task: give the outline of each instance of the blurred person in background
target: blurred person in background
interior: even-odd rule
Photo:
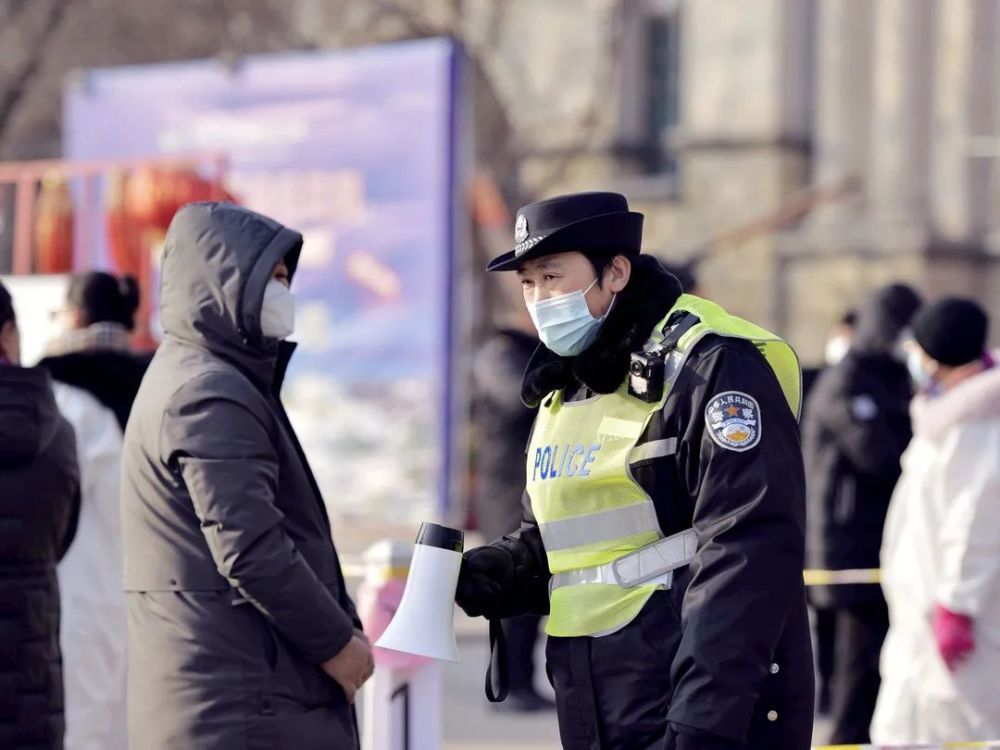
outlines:
[[[510,468],[522,463],[537,409],[526,407],[521,400],[521,382],[528,363],[539,344],[527,312],[522,307],[523,315],[498,331],[475,353],[472,372],[474,425],[477,433],[477,483],[473,503],[478,526],[488,541],[518,530],[521,520],[521,503],[524,491],[524,480]],[[508,647],[509,697],[501,706],[516,713],[554,709],[554,703],[537,692],[534,683],[535,675],[534,656],[541,620],[539,615],[528,614],[502,621]]]
[[[661,260],[660,263],[664,270],[676,278],[684,294],[690,294],[698,296],[703,296],[697,276],[697,265],[696,261],[680,262],[673,262]]]
[[[123,580],[120,508],[120,479],[123,430],[150,357],[132,354],[129,341],[139,300],[139,288],[132,277],[117,278],[101,271],[74,276],[67,291],[66,307],[57,314],[65,331],[47,347],[48,356],[38,364],[53,373],[57,405],[75,429],[82,486],[82,503],[76,539],[59,567],[62,608],[62,640],[67,750],[124,750],[127,746],[126,708],[127,620]]]
[[[64,308],[55,313],[63,332],[46,347],[46,356],[39,364],[51,372],[54,380],[85,390],[113,412],[121,430],[124,431],[131,408],[151,357],[131,351],[130,336],[135,326],[135,316],[141,298],[137,281],[131,276],[116,277],[108,273],[96,271],[75,276],[70,283]]]
[[[920,390],[912,406],[914,437],[903,459],[903,473],[892,500],[882,550],[882,583],[889,605],[891,624],[882,656],[882,684],[872,728],[873,739],[880,744],[941,743],[948,741],[984,741],[1000,739],[1000,407],[1000,369],[985,351],[988,323],[984,310],[970,299],[946,298],[924,307],[912,323],[914,341],[909,347],[909,367]]]
[[[548,611],[547,667],[556,695],[560,737],[566,749],[639,750],[804,750],[810,746],[813,718],[813,665],[802,573],[804,557],[804,479],[798,431],[800,372],[794,352],[776,336],[731,315],[707,300],[687,295],[654,257],[640,254],[642,219],[620,194],[599,192],[561,196],[522,207],[515,222],[514,249],[492,260],[487,270],[517,272],[526,305],[542,341],[522,380],[523,401],[539,408],[528,452],[508,468],[510,477],[528,476],[520,530],[465,554],[455,598],[468,615],[500,618]]]
[[[810,568],[833,570],[877,568],[884,523],[891,496],[900,472],[900,458],[911,437],[909,410],[912,389],[900,341],[921,300],[909,286],[894,284],[878,290],[858,309],[856,329],[850,350],[838,364],[821,372],[807,402],[802,427],[807,483],[808,559]],[[811,587],[809,601],[827,617],[836,618],[836,645],[831,688],[832,744],[867,743],[868,732],[879,686],[878,659],[889,621],[885,601],[877,584]]]
[[[60,606],[57,564],[73,541],[80,504],[80,488],[73,429],[58,411],[46,370],[19,367],[19,332],[9,291],[0,283],[0,747],[61,750],[64,736],[63,693],[59,639]]]
[[[821,372],[825,369],[833,367],[840,363],[847,354],[853,339],[856,320],[856,313],[853,309],[843,315],[830,329],[824,346],[823,361],[819,366],[803,367],[803,397],[805,404],[803,411],[803,422],[808,402],[808,398]]]
[[[836,626],[836,610],[824,607],[816,607],[812,599],[811,589],[807,589],[807,593],[813,606],[814,628],[817,651],[817,713],[826,715],[830,712],[832,680],[835,660]],[[823,369],[836,366],[847,354],[853,339],[856,320],[856,311],[848,310],[829,331],[824,351],[824,366],[803,368],[803,397],[807,409],[809,405],[809,396],[815,383]],[[805,421],[805,409],[801,420]]]
[[[142,384],[125,433],[122,503],[129,622],[128,715],[130,746],[147,750],[173,750],[177,748],[351,750],[359,747],[353,697],[374,670],[371,650],[345,583],[323,498],[278,395],[294,345],[284,341],[294,330],[295,299],[289,288],[301,252],[302,236],[268,218],[228,203],[191,203],[177,212],[167,233],[161,273],[160,317],[165,335]]]
[[[851,347],[854,337],[857,320],[857,313],[853,309],[847,311],[831,329],[828,335],[824,350],[824,364],[828,367],[836,366],[844,359]]]

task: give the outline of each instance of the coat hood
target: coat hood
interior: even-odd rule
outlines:
[[[915,434],[933,441],[941,440],[951,428],[963,422],[995,420],[1000,420],[1000,366],[995,366],[962,382],[950,390],[940,395],[930,397],[922,395],[915,398],[911,408]]]
[[[900,334],[909,324],[921,303],[920,298],[914,290],[906,285],[894,284],[879,289],[866,300],[858,310],[856,328],[852,348],[856,352],[869,355],[886,354],[891,352]]]
[[[229,203],[200,202],[187,205],[177,212],[168,230],[162,264],[160,299],[160,318],[166,338],[193,344],[231,362],[245,372],[260,386],[266,387],[272,381],[279,342],[261,335],[260,316],[265,288],[277,264],[283,259],[293,276],[301,250],[302,235],[269,218]]]
[[[7,468],[19,467],[30,463],[48,447],[57,433],[60,417],[54,398],[50,377],[47,371],[37,368],[24,368],[13,366],[1,366],[0,371],[0,467]]]

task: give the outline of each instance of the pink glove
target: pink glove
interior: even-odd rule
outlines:
[[[939,651],[949,671],[954,672],[974,650],[975,643],[972,619],[966,615],[953,612],[938,604],[935,608],[932,626]]]

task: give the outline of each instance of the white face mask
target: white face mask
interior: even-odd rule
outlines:
[[[535,303],[527,303],[528,311],[544,345],[559,356],[570,357],[578,355],[591,345],[607,315],[600,318],[593,318],[584,296],[598,283],[596,279],[586,290],[579,290]]]
[[[934,374],[925,369],[923,358],[920,351],[914,347],[909,349],[906,353],[906,360],[907,368],[914,383],[920,391],[924,392],[932,390],[935,384]]]
[[[260,325],[263,336],[278,339],[285,339],[294,332],[295,320],[295,298],[293,294],[284,284],[272,278],[265,289],[261,312]]]
[[[849,336],[843,335],[837,335],[830,338],[827,343],[825,349],[824,357],[826,365],[832,367],[840,362],[846,355],[850,348],[851,340]]]

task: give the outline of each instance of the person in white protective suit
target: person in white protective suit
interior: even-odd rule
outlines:
[[[113,412],[84,390],[55,381],[54,390],[59,411],[75,429],[82,499],[77,536],[58,568],[61,597],[61,637],[66,697],[66,750],[126,750],[125,699],[126,674],[127,614],[123,588],[121,526],[119,506],[122,434]]]
[[[1000,740],[1000,369],[984,351],[988,321],[981,307],[968,300],[948,298],[925,307],[914,319],[908,366],[921,391],[912,405],[914,437],[902,459],[903,471],[890,506],[881,554],[882,583],[889,606],[891,626],[881,656],[882,684],[870,734],[875,744],[931,743]]]

